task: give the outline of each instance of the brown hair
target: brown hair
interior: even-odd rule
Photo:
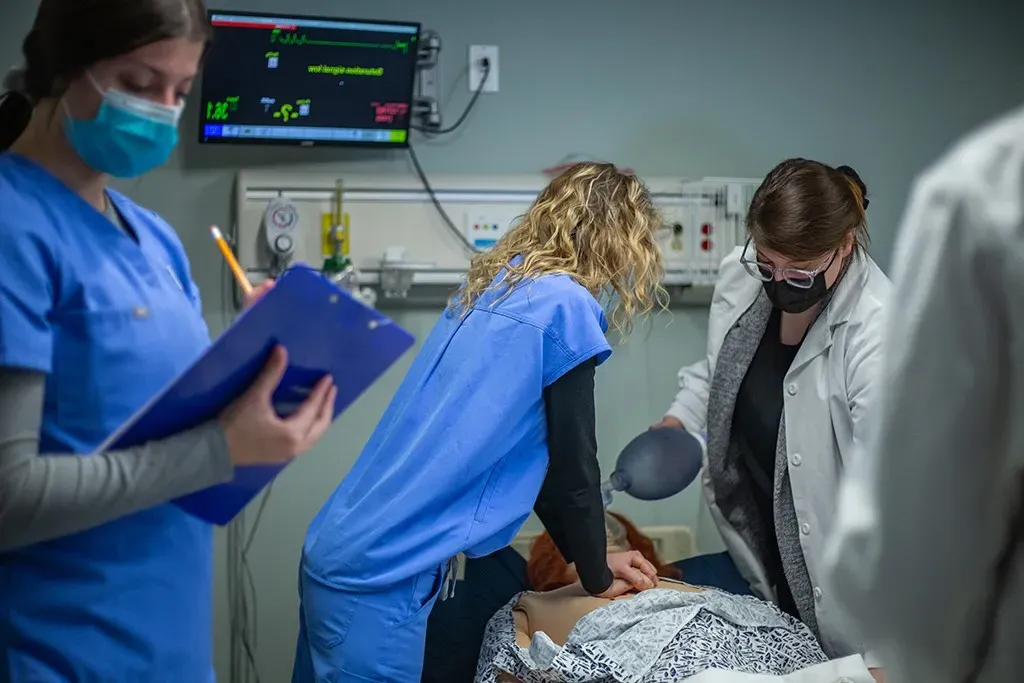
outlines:
[[[532,544],[527,565],[527,578],[532,589],[536,591],[546,591],[555,590],[570,584],[567,564],[550,535],[545,530]],[[658,555],[651,539],[643,534],[629,519],[618,513],[609,511],[605,514],[610,516],[624,527],[629,549],[638,551],[657,568],[658,576],[678,580],[682,578],[681,570],[670,564],[665,564]]]
[[[33,109],[41,100],[62,96],[69,83],[94,64],[123,55],[150,44],[171,38],[187,38],[208,43],[212,34],[207,18],[204,0],[42,0],[33,27],[23,43],[24,66],[11,72],[3,82],[6,93],[0,100],[0,151],[8,149],[28,125]]]
[[[796,158],[781,162],[769,173],[754,194],[746,220],[748,231],[757,247],[766,248],[798,261],[813,260],[839,248],[852,236],[856,250],[864,251],[869,242],[865,209],[868,205],[867,187],[856,172],[847,165],[836,168],[811,160]]]
[[[566,274],[597,297],[613,290],[617,302],[609,323],[616,332],[628,333],[633,319],[665,304],[665,294],[660,284],[662,273],[661,253],[655,240],[655,233],[662,223],[648,191],[637,177],[618,171],[612,163],[577,163],[553,180],[540,194],[528,211],[492,250],[473,258],[465,284],[451,300],[452,309],[462,314],[467,313],[500,273],[506,271],[501,285],[509,289],[528,279],[551,274]]]

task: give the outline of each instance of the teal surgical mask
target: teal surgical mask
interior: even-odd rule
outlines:
[[[87,74],[92,85],[104,98],[95,118],[91,120],[79,120],[72,117],[65,104],[65,131],[68,141],[86,164],[95,171],[119,178],[134,178],[162,165],[168,160],[178,142],[178,125],[184,108],[166,106],[113,89],[102,90],[91,74]]]

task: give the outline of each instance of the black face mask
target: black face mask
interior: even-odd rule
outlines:
[[[794,314],[803,313],[822,301],[828,293],[824,271],[814,277],[811,287],[805,289],[796,287],[783,280],[773,280],[763,283],[764,290],[769,300],[774,307],[784,312]]]

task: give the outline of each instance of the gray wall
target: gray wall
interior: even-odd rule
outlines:
[[[631,166],[648,175],[762,175],[784,157],[801,156],[855,166],[873,192],[870,214],[875,256],[885,268],[912,177],[961,133],[1024,99],[1024,10],[1021,3],[884,0],[857,3],[787,0],[773,2],[654,0],[519,0],[513,2],[350,0],[342,5],[328,0],[221,0],[220,8],[420,20],[445,38],[443,66],[450,122],[466,102],[466,54],[469,43],[500,46],[500,94],[484,96],[464,131],[439,143],[417,143],[427,172],[533,172],[571,153],[588,153]],[[259,660],[263,682],[287,681],[294,646],[296,558],[307,522],[353,461],[408,364],[398,367],[341,419],[323,445],[290,468],[275,487],[250,558],[259,595]],[[233,173],[242,167],[312,165],[338,172],[411,172],[405,155],[316,150],[203,150],[194,145],[196,117],[189,114],[184,146],[168,167],[122,188],[175,224],[191,256],[213,329],[223,326],[221,264],[208,243],[207,225],[227,222]],[[654,319],[599,373],[599,434],[605,466],[630,437],[659,417],[672,395],[676,368],[700,356],[706,331],[706,311],[685,308]],[[15,64],[37,2],[2,0],[0,7],[0,64]],[[623,503],[620,508],[641,523],[696,523],[697,501],[692,492],[658,505]],[[217,617],[218,668],[226,679],[226,610],[219,571]],[[414,312],[396,316],[416,335],[425,334],[437,312]]]

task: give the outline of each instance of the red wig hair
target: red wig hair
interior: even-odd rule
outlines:
[[[527,574],[530,585],[534,591],[550,591],[575,583],[578,579],[570,569],[549,534],[545,530],[532,544],[527,566]],[[683,577],[681,570],[669,564],[665,564],[657,554],[653,542],[625,517],[617,513],[610,511],[606,512],[621,523],[625,529],[629,549],[638,551],[657,568],[659,576],[679,580]]]

